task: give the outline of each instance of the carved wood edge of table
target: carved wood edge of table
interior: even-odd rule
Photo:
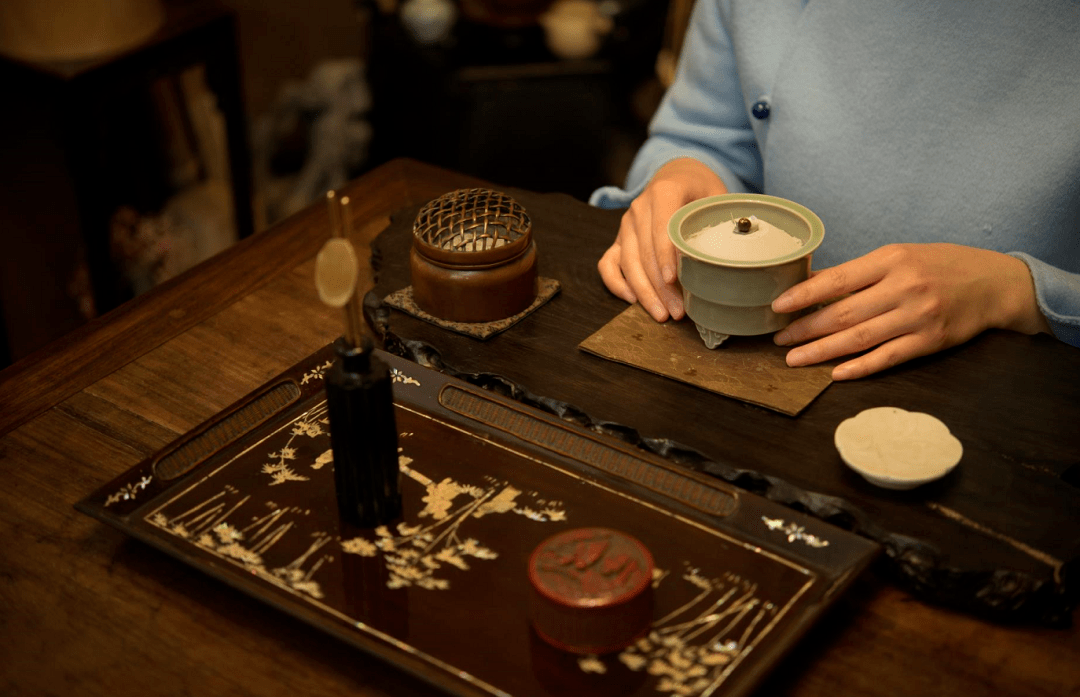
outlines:
[[[261,297],[260,311],[278,301],[277,286],[310,284],[310,277],[287,278],[299,268],[306,273],[324,236],[321,206],[302,213],[101,320],[0,375],[0,453],[8,480],[0,495],[6,543],[0,562],[5,622],[0,627],[0,684],[18,694],[53,694],[78,683],[82,694],[166,694],[202,691],[210,694],[431,695],[433,690],[286,617],[270,612],[219,584],[76,513],[69,504],[240,395],[199,395],[201,414],[174,416],[154,413],[149,398],[136,393],[140,380],[155,380],[173,354],[165,350],[180,339],[200,349],[224,341],[218,360],[239,361],[251,345],[232,346],[238,330],[230,325],[245,302]],[[1080,687],[1080,629],[1006,628],[922,604],[871,575],[865,576],[757,693],[764,695],[1042,695],[1076,694]],[[359,225],[377,225],[381,216],[476,180],[414,162],[397,160],[348,186],[346,193],[368,192],[370,199],[356,213]],[[313,344],[332,339],[336,319],[320,313],[304,331]],[[279,371],[291,360],[275,353],[256,357]],[[140,371],[103,380],[124,368]],[[185,314],[168,317],[174,307]]]
[[[1014,435],[1015,446],[985,447],[984,433],[967,422],[966,395],[973,395],[971,379],[991,375],[990,366],[1004,361],[1022,372],[1031,365],[1016,358],[1015,349],[1025,343],[1021,336],[998,336],[996,348],[972,348],[859,383],[838,384],[794,423],[738,409],[735,402],[581,355],[579,341],[626,307],[602,288],[593,265],[617,227],[619,212],[591,209],[574,200],[508,189],[529,212],[545,258],[559,260],[547,268],[564,286],[559,299],[540,311],[519,329],[482,346],[403,315],[387,316],[394,334],[410,341],[386,341],[388,350],[509,394],[596,429],[612,431],[643,448],[873,539],[888,550],[879,570],[921,599],[1009,623],[1021,621],[1053,625],[1067,624],[1077,603],[1078,588],[1070,581],[1078,550],[1059,531],[1074,524],[1072,487],[1059,487],[1056,475],[1029,481],[1023,468],[1001,474],[998,465],[1002,455],[1022,459],[1044,456],[1047,467],[1072,455]],[[969,440],[964,477],[938,487],[891,499],[843,478],[846,468],[839,467],[831,435],[839,419],[880,403],[896,401],[917,411],[933,409]],[[409,283],[407,259],[416,207],[399,212],[375,243],[380,264],[378,296]],[[1026,533],[991,515],[1001,503],[979,490],[1009,486],[1013,515],[1041,522],[1053,510],[1046,536],[1008,537]],[[1073,366],[1080,353],[1051,339],[1038,354]],[[772,448],[739,442],[732,428],[755,434],[751,441],[772,440]],[[932,380],[941,387],[920,399],[918,381]],[[1016,401],[1052,393],[1016,391],[1009,396]],[[684,423],[702,423],[707,418],[710,428],[682,428]],[[1068,411],[1067,404],[1048,400],[1054,411]],[[1025,498],[1039,501],[1035,509],[1018,506]],[[1053,433],[1064,434],[1071,426],[1061,423]],[[946,525],[941,510],[956,514]],[[625,382],[634,388],[620,391],[614,386]],[[1044,409],[1039,425],[1051,423]],[[861,401],[852,391],[865,389]],[[940,388],[957,396],[949,400]]]
[[[0,372],[0,437],[61,401],[172,338],[184,332],[307,259],[313,257],[327,236],[326,208],[314,205],[261,233],[240,242],[219,255],[97,319]],[[399,158],[364,175],[341,190],[353,198],[354,229],[373,238],[391,213],[405,206],[424,202],[449,188],[478,185],[478,180],[411,160]],[[188,282],[198,276],[197,286]]]

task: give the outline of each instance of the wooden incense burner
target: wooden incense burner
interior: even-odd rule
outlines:
[[[464,189],[448,193],[430,202],[420,210],[414,223],[410,262],[411,276],[415,302],[424,311],[443,320],[471,323],[488,322],[506,318],[523,311],[531,305],[537,295],[537,254],[529,216],[515,200],[502,193],[485,189]]]

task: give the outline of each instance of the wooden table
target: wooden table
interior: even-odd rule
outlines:
[[[0,459],[5,486],[0,489],[0,523],[4,533],[0,561],[0,694],[159,695],[434,695],[436,690],[351,648],[77,512],[71,506],[88,493],[338,336],[340,318],[317,301],[312,282],[314,256],[327,235],[325,210],[318,205],[250,239],[0,373]],[[922,604],[870,573],[864,576],[758,691],[764,695],[1080,695],[1080,629],[1008,628]],[[388,215],[476,181],[411,161],[396,160],[368,174],[345,188],[354,201],[356,234],[372,238],[388,224]]]

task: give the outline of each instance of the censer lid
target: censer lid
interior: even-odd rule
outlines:
[[[419,212],[412,227],[417,249],[426,257],[449,264],[482,265],[504,261],[523,253],[529,244],[531,236],[531,221],[524,208],[515,200],[502,192],[481,188],[454,190],[429,202]]]

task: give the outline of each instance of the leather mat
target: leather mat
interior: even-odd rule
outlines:
[[[731,337],[718,348],[710,350],[705,346],[691,320],[657,323],[636,303],[628,308],[578,345],[580,349],[604,358],[661,375],[716,393],[769,408],[793,416],[797,415],[831,384],[832,364],[795,368],[787,367],[784,357],[788,349],[774,345],[771,335],[752,337]]]

